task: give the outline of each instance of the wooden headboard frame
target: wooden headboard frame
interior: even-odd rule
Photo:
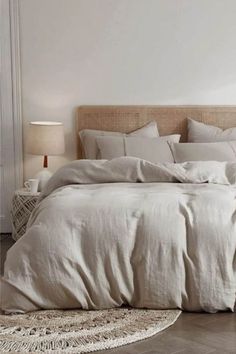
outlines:
[[[153,120],[157,122],[160,135],[166,135],[176,133],[178,133],[182,135],[181,142],[187,141],[187,116],[202,122],[220,127],[224,129],[236,126],[236,106],[80,106],[78,109],[78,114],[76,118],[77,122],[77,133],[83,129],[92,129],[123,132],[128,133],[143,126],[148,122]],[[78,136],[78,159],[83,157],[81,142]]]

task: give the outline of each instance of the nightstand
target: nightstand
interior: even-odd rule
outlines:
[[[32,212],[39,198],[40,194],[41,193],[31,193],[29,192],[25,189],[22,189],[15,191],[12,202],[12,208],[11,212],[12,220],[12,227],[13,231],[12,234],[12,238],[16,241],[21,237],[23,236],[26,230],[27,223]]]

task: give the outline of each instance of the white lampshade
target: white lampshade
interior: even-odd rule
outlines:
[[[34,155],[58,155],[63,154],[65,150],[64,133],[63,128],[63,124],[59,122],[48,122],[50,121],[40,122],[36,121],[29,123],[29,130],[27,136],[27,152]]]

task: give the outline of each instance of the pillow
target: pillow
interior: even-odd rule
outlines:
[[[111,159],[123,156],[131,156],[140,158],[154,163],[163,162],[174,162],[171,150],[168,144],[168,140],[169,141],[175,142],[180,140],[180,135],[173,135],[169,136],[155,138],[131,137],[97,137],[96,141],[101,154],[102,159]]]
[[[220,128],[202,123],[189,118],[188,121],[188,141],[197,143],[212,142],[228,141],[232,141],[236,140],[236,128],[231,128],[224,130]]]
[[[96,142],[96,137],[99,136],[119,136],[123,137],[128,136],[137,136],[150,137],[150,138],[159,136],[159,131],[158,133],[157,125],[155,121],[153,121],[144,126],[144,127],[140,128],[129,134],[125,134],[118,132],[105,131],[95,130],[85,129],[79,132],[79,135],[81,140],[84,153],[84,157],[87,159],[95,159],[99,158],[98,154],[98,150]]]
[[[180,163],[188,161],[236,161],[236,141],[232,141],[230,142],[226,142],[204,143],[169,143],[175,162]]]

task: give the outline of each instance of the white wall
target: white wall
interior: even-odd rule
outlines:
[[[23,112],[25,127],[30,120],[56,120],[64,122],[66,133],[66,153],[64,157],[51,157],[51,169],[54,170],[68,159],[74,159],[76,155],[76,142],[74,120],[76,106],[84,104],[236,104],[236,0],[20,0]],[[40,167],[40,157],[25,155],[25,177],[32,176]]]

